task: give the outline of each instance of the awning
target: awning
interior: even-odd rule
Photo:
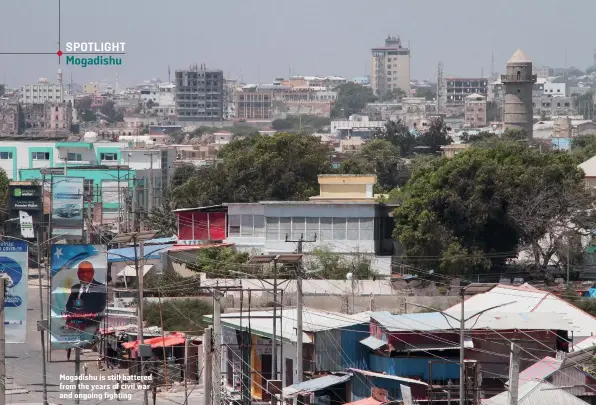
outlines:
[[[300,395],[308,395],[311,393],[322,390],[329,387],[349,381],[353,374],[343,374],[339,375],[328,375],[310,380],[288,386],[282,389],[284,399],[294,398]]]
[[[168,335],[162,338],[161,336],[148,339],[145,339],[143,343],[147,345],[151,345],[152,348],[164,347],[168,347],[183,344],[185,343],[186,338],[185,334],[176,332]],[[126,342],[122,344],[123,348],[128,349],[136,349],[139,341],[132,341],[130,342]]]
[[[117,274],[117,278],[124,277],[136,277],[136,270],[134,266],[128,265],[127,265]],[[142,271],[143,278],[154,266],[155,265],[143,265],[141,270],[139,267],[139,271]]]
[[[374,350],[376,350],[386,345],[387,343],[373,336],[370,336],[360,341],[360,343],[365,345],[370,348]]]
[[[81,149],[79,148],[86,149],[90,149],[92,148],[92,144],[88,142],[57,142],[56,144],[56,148],[61,149],[59,148]]]
[[[347,369],[349,370],[369,377],[382,378],[389,379],[402,382],[413,384],[417,384],[421,385],[428,386],[428,384],[421,381],[402,377],[387,374],[352,368]]]
[[[419,352],[434,351],[455,350],[459,350],[461,346],[452,344],[430,344],[426,345],[422,344],[418,344],[420,345],[412,346],[408,345],[405,349],[398,350],[396,351],[411,352]],[[464,348],[474,348],[473,340],[470,338],[465,338],[464,343]]]
[[[360,400],[344,404],[345,405],[379,405],[383,402],[381,402],[372,397],[368,397]]]

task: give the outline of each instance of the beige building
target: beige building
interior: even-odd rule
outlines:
[[[86,94],[99,95],[100,93],[99,83],[97,82],[90,82],[83,85],[83,93]]]
[[[487,122],[487,117],[486,113],[487,101],[485,96],[480,94],[473,94],[465,97],[465,103],[464,128],[482,128],[486,126]]]
[[[583,170],[585,174],[585,180],[586,188],[590,190],[596,190],[596,155],[586,161],[579,165],[579,168]]]
[[[0,99],[0,135],[17,135],[20,129],[19,126],[19,113],[21,109],[20,105],[17,100]]]
[[[442,156],[449,159],[453,158],[456,155],[469,148],[470,144],[449,144],[451,145],[447,145],[441,146]]]
[[[402,47],[400,38],[389,36],[385,41],[385,47],[372,48],[371,86],[375,94],[383,100],[386,98],[387,93],[391,90],[402,89],[408,96],[411,90],[410,83],[410,50]]]
[[[272,120],[273,112],[273,91],[268,91],[249,90],[247,91],[239,91],[234,93],[234,101],[236,117],[237,119],[242,121],[265,120]]]
[[[319,175],[318,180],[320,187],[320,195],[311,197],[310,200],[321,201],[374,201],[375,197],[373,193],[373,188],[377,181],[376,175],[330,175]]]

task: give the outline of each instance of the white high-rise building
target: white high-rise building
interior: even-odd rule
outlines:
[[[63,102],[64,100],[65,93],[62,85],[49,83],[47,79],[42,78],[35,84],[22,85],[19,100],[21,104],[43,104],[48,101],[51,102]]]

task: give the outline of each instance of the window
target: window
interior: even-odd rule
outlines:
[[[305,218],[303,217],[296,217],[292,218],[292,234],[291,238],[295,240],[299,239],[301,236],[305,234]]]
[[[67,155],[67,160],[70,161],[82,161],[82,154],[80,153],[74,153],[68,152]]]
[[[279,240],[279,218],[277,217],[269,217],[267,218],[266,219],[266,239],[269,240]]]
[[[346,238],[346,218],[333,218],[333,240],[345,240]]]
[[[323,241],[328,241],[333,240],[333,219],[331,218],[320,218],[320,240]]]
[[[239,215],[229,215],[228,222],[229,220],[229,235],[230,237],[235,236],[240,236],[241,220],[241,216]]]
[[[357,218],[348,218],[347,223],[347,240],[359,240],[359,219]]]
[[[292,219],[293,218],[290,217],[286,218],[280,218],[279,237],[281,240],[285,240],[286,236],[291,239],[291,225]]]
[[[306,224],[305,239],[310,240],[312,240],[319,237],[319,220],[318,216],[313,218],[306,218]]]
[[[263,215],[254,215],[253,221],[254,223],[254,236],[257,237],[264,237],[265,219]]]
[[[373,240],[374,238],[374,219],[372,218],[360,218],[360,240]]]
[[[12,159],[12,152],[0,152],[0,159],[3,160]]]
[[[116,161],[117,159],[117,153],[100,153],[100,160],[103,161]]]
[[[248,237],[253,236],[253,216],[254,215],[251,214],[247,215],[241,215],[241,228],[240,233],[242,237]]]
[[[35,160],[49,160],[50,158],[50,153],[48,152],[32,152],[32,159]]]

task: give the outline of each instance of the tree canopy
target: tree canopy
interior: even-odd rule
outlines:
[[[373,93],[372,89],[355,83],[346,83],[338,87],[338,92],[337,99],[333,108],[332,117],[337,118],[343,118],[347,119],[350,115],[359,113],[366,107],[367,103],[374,102],[377,98]]]
[[[172,193],[174,202],[177,206],[199,206],[217,204],[224,202],[254,202],[262,200],[304,200],[318,193],[318,174],[331,172],[330,151],[326,145],[320,143],[320,139],[309,135],[280,133],[273,136],[257,135],[243,139],[234,140],[222,148],[218,156],[222,161],[215,166],[209,166],[197,169],[183,184],[175,188]]]
[[[416,147],[423,147],[423,153],[435,154],[440,151],[440,146],[451,144],[452,140],[448,133],[448,128],[440,117],[432,121],[429,126],[420,131],[410,130],[401,120],[393,121],[388,121],[383,129],[373,134],[373,138],[386,140],[398,148],[401,156],[406,157],[413,155],[416,151]]]
[[[585,213],[590,204],[583,186],[583,173],[577,168],[575,159],[570,155],[556,152],[541,153],[522,144],[509,142],[501,142],[490,148],[472,148],[450,159],[435,159],[415,168],[411,178],[400,194],[402,204],[394,212],[395,224],[394,236],[404,245],[406,258],[414,264],[454,275],[493,271],[502,267],[509,258],[517,257],[518,249],[526,249],[533,259],[533,267],[539,269],[549,264],[564,233],[590,225]],[[542,242],[546,236],[552,243],[546,247]]]

